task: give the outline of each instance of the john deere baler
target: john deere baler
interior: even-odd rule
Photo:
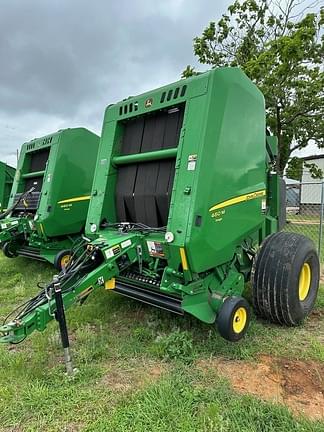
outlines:
[[[3,162],[0,162],[0,212],[6,209],[7,207],[13,182],[15,174],[15,168],[12,167]]]
[[[82,128],[60,130],[50,135],[30,141],[22,146],[15,178],[8,206],[8,210],[0,215],[0,240],[5,255],[9,257],[20,255],[37,259],[45,259],[53,263],[60,269],[62,265],[67,263],[73,243],[80,237],[84,230],[99,142],[99,137],[86,129]]]
[[[231,341],[240,340],[249,326],[250,306],[242,295],[245,282],[251,280],[254,309],[258,315],[280,324],[297,325],[311,312],[317,294],[319,271],[318,258],[313,243],[305,237],[292,233],[279,232],[280,197],[279,178],[276,172],[276,138],[266,135],[264,98],[255,85],[238,68],[220,68],[125,100],[106,109],[97,164],[86,226],[86,237],[83,254],[75,260],[40,293],[23,306],[15,319],[0,328],[3,342],[18,342],[35,330],[43,331],[54,315],[59,322],[64,349],[68,350],[68,339],[63,309],[78,301],[83,301],[94,290],[101,287],[181,315],[188,313],[208,324],[216,324],[222,336]]]

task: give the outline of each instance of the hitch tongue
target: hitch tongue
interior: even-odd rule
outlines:
[[[13,321],[8,323],[1,326],[0,327],[0,343],[17,343],[23,338],[17,338],[14,331],[18,324],[17,322]]]
[[[64,358],[66,370],[68,376],[73,376],[74,372],[70,350],[70,346],[67,327],[66,322],[64,307],[62,296],[62,292],[60,282],[58,276],[54,276],[53,279],[54,294],[56,306],[56,310],[55,317],[59,324],[61,340],[64,352]]]

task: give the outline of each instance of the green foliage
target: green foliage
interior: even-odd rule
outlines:
[[[183,78],[187,78],[191,76],[197,75],[197,72],[195,72],[194,68],[189,65],[187,65],[186,69],[182,72],[182,76],[181,77]]]
[[[201,36],[194,39],[194,52],[201,63],[214,67],[227,66],[239,66],[258,86],[266,97],[267,123],[272,133],[278,136],[279,155],[278,160],[278,171],[282,174],[293,150],[304,148],[311,142],[315,142],[318,147],[324,147],[324,116],[323,101],[324,75],[322,66],[324,50],[322,29],[324,21],[324,8],[317,13],[307,13],[310,6],[306,1],[288,0],[274,3],[263,0],[247,0],[245,1],[235,1],[217,23],[213,21],[206,27]],[[196,71],[188,65],[183,74],[184,78],[190,76]]]
[[[307,168],[312,178],[317,179],[323,179],[323,169],[319,168],[317,164],[304,161],[304,160],[297,157],[292,157],[288,162],[286,169],[286,177],[300,181],[301,181],[304,168]]]
[[[312,177],[312,178],[323,179],[323,171],[322,169],[318,167],[318,165],[314,163],[310,163],[304,162],[304,166],[308,169]]]
[[[193,343],[192,334],[187,331],[182,331],[178,329],[170,333],[156,338],[155,345],[153,350],[162,358],[168,360],[174,359],[175,360],[181,360],[185,362],[191,362],[193,359]]]
[[[286,171],[286,176],[291,179],[295,179],[296,180],[301,181],[303,172],[303,160],[297,157],[292,157],[288,163]]]

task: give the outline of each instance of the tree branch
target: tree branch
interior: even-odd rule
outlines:
[[[287,125],[292,122],[299,116],[307,116],[308,113],[314,110],[314,107],[310,107],[312,108],[308,108],[307,110],[295,113],[294,115],[287,120],[286,121],[282,121],[282,125]]]

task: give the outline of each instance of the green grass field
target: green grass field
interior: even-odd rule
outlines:
[[[317,374],[315,381],[322,385],[321,367],[324,361],[324,330],[323,326],[324,296],[322,288],[313,315],[299,328],[283,328],[253,319],[247,337],[235,345],[223,340],[212,327],[203,324],[190,317],[182,318],[129,300],[107,291],[95,292],[84,305],[70,309],[67,315],[74,361],[78,371],[73,379],[65,377],[57,326],[54,321],[44,333],[36,333],[22,344],[14,346],[0,345],[0,431],[84,431],[142,432],[168,431],[263,432],[324,431],[324,422],[315,417],[299,414],[294,408],[294,392],[303,391],[295,386],[288,398],[288,384],[294,372],[305,365],[305,372]],[[20,258],[9,260],[0,256],[0,316],[1,320],[14,307],[37,291],[36,282],[49,280],[53,272],[51,266]],[[262,377],[273,370],[275,364],[280,369],[286,384],[280,384],[286,393],[281,404],[262,400],[266,385]],[[260,397],[241,390],[239,379],[235,387],[232,380],[236,373],[242,373],[243,367],[248,371],[259,370],[260,376],[255,388],[260,390]],[[300,393],[301,404],[314,400],[311,387],[308,394]],[[267,358],[269,363],[266,370],[259,365],[262,358]],[[220,362],[220,369],[212,367]]]

